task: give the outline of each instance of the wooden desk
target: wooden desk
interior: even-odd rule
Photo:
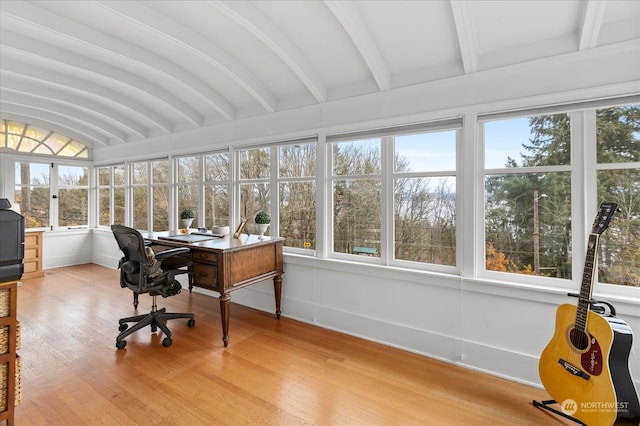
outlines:
[[[219,298],[221,315],[224,347],[228,346],[229,338],[229,312],[230,292],[268,279],[273,279],[275,296],[276,312],[276,318],[280,319],[283,264],[283,246],[284,238],[270,237],[259,239],[257,235],[243,235],[238,239],[228,236],[224,238],[216,238],[193,242],[165,239],[177,233],[159,232],[157,233],[142,233],[144,238],[153,242],[152,248],[156,251],[161,251],[163,247],[169,248],[186,246],[191,249],[190,258],[192,262],[192,278],[189,290],[194,286],[216,291],[220,294]]]

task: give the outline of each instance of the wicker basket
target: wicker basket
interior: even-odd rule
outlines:
[[[5,317],[9,316],[10,312],[10,290],[5,288],[0,290],[0,317]]]
[[[7,369],[8,365],[5,363],[0,366],[0,412],[7,410]],[[16,367],[15,372],[16,376],[15,383],[15,398],[14,405],[16,406],[20,404],[22,399],[22,387],[21,380],[22,360],[18,355],[16,358]]]
[[[0,354],[4,354],[8,352],[9,348],[9,327],[8,326],[0,328]],[[20,349],[21,343],[21,334],[20,323],[18,320],[16,323],[16,350]]]

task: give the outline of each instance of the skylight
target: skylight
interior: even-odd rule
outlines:
[[[20,122],[2,119],[0,122],[0,148],[7,148],[18,152],[49,155],[56,156],[82,158],[88,158],[89,151],[86,145],[73,139],[50,130],[43,129],[32,125]]]

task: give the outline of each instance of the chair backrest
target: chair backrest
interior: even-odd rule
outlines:
[[[140,233],[135,229],[120,225],[112,225],[111,228],[118,245],[124,256],[120,261],[119,266],[121,270],[121,286],[130,288],[140,292],[144,291],[147,275],[148,261],[145,249],[144,239]]]

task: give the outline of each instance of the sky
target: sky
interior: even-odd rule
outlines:
[[[412,171],[451,171],[456,169],[455,152],[455,131],[450,131],[400,136],[395,137],[396,145],[396,152],[409,159]],[[485,123],[485,169],[504,168],[509,156],[520,163],[523,144],[529,144],[531,132],[527,117],[493,121]]]

